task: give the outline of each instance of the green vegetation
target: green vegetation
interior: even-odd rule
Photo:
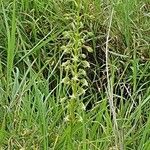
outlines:
[[[47,0],[0,0],[0,104],[0,149],[17,150],[150,150],[150,4],[149,0]]]

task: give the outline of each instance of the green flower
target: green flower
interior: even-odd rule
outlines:
[[[62,83],[66,84],[70,84],[70,78],[68,77],[66,77],[62,79]]]
[[[79,87],[78,90],[78,96],[84,95],[86,91],[86,90],[81,87]]]
[[[79,75],[76,75],[71,79],[75,81],[79,81],[78,76]]]
[[[84,60],[83,62],[82,60],[82,64],[84,68],[88,68],[86,67],[90,68],[90,65],[88,61]]]
[[[82,46],[86,49],[87,49],[88,52],[93,52],[93,49],[89,46],[84,46],[86,45]]]
[[[81,82],[82,82],[82,86],[88,86],[88,83],[86,79],[82,79]]]
[[[79,75],[87,76],[86,75],[86,71],[82,69],[79,69]]]
[[[64,67],[68,66],[70,64],[70,60],[65,61],[67,62],[63,62],[61,66]]]

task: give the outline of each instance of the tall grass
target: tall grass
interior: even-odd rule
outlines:
[[[10,19],[11,19],[10,23],[11,25],[8,24],[9,20],[6,14],[6,10],[4,9],[3,2],[1,2],[3,13],[3,18],[5,22],[6,31],[7,39],[7,90],[9,93],[9,84],[10,84],[12,80],[11,76],[13,68],[13,64],[15,53],[15,42],[16,36],[15,38],[16,28],[16,16],[15,11],[16,13],[15,1],[13,1],[12,15]]]
[[[122,0],[118,1],[114,0],[109,1],[89,0],[56,1],[36,0],[32,1],[22,0],[9,0],[5,1],[1,0],[0,3],[0,70],[0,149],[28,149],[47,150],[51,149],[78,150],[110,150],[114,149],[125,150],[133,149],[137,150],[149,150],[150,146],[149,137],[149,127],[150,119],[149,115],[150,97],[150,85],[149,81],[150,77],[149,65],[150,56],[149,52],[150,48],[149,27],[150,20],[149,15],[149,8],[150,4],[148,0]]]

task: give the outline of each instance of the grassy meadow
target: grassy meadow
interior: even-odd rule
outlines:
[[[0,150],[150,150],[150,0],[0,0]]]

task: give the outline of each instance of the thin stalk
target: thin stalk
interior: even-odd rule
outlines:
[[[118,148],[118,141],[119,141],[120,149],[122,150],[123,148],[121,141],[119,140],[120,138],[120,136],[118,126],[117,120],[116,113],[114,105],[113,96],[113,86],[111,80],[109,76],[109,60],[110,62],[109,57],[109,40],[111,27],[112,21],[114,10],[113,8],[111,14],[110,18],[108,30],[107,34],[106,45],[106,65],[107,81],[107,88],[109,103],[111,111],[113,117],[113,121],[114,125],[113,129],[115,137],[115,146],[117,150]]]

